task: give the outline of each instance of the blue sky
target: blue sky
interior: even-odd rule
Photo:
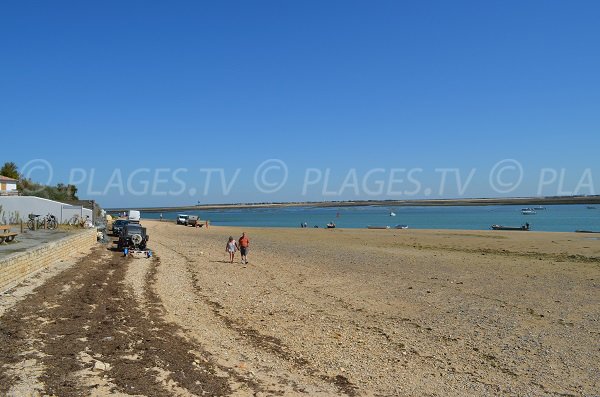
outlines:
[[[593,1],[492,1],[366,2],[352,1],[100,2],[12,2],[0,5],[0,130],[5,142],[2,161],[15,161],[31,178],[43,182],[78,182],[81,197],[97,199],[106,206],[238,202],[508,196],[600,193],[600,171],[597,158],[600,145],[600,24],[600,3]],[[271,159],[280,159],[287,168],[287,180],[283,169],[258,166]],[[38,158],[51,166],[52,173],[34,167]],[[501,176],[492,173],[509,164]],[[221,187],[221,174],[231,189]]]

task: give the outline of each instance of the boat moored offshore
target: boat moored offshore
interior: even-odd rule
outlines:
[[[522,214],[525,215],[535,215],[536,213],[536,211],[532,208],[522,208],[521,211]]]

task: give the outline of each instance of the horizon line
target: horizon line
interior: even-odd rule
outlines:
[[[283,202],[228,203],[202,204],[175,206],[133,207],[114,207],[104,209],[109,212],[117,212],[135,209],[146,212],[161,211],[165,212],[182,210],[203,209],[219,209],[234,208],[238,209],[247,208],[292,207],[312,206],[317,207],[341,207],[370,205],[375,206],[450,206],[473,205],[499,205],[524,204],[600,204],[600,195],[577,195],[575,196],[556,196],[491,198],[456,198],[399,200],[392,199],[384,200],[350,200],[328,201],[309,201],[297,202],[293,201]]]

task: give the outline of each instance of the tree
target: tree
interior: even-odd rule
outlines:
[[[25,196],[34,196],[59,201],[69,201],[78,200],[77,191],[77,187],[70,184],[66,185],[60,182],[57,186],[48,186],[37,183],[27,178],[22,178],[17,184],[18,190]]]
[[[19,180],[20,175],[19,177],[18,169],[17,165],[13,162],[6,162],[0,170],[0,175],[10,178]]]
[[[28,178],[22,177],[19,174],[17,165],[13,162],[6,162],[0,170],[0,175],[7,177],[12,178],[17,180],[17,188],[23,196],[35,196],[60,201],[67,201],[78,200],[77,192],[77,188],[75,185],[59,183],[55,186],[48,186],[37,183]]]

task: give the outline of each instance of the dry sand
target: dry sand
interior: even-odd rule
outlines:
[[[245,229],[251,240],[250,265],[227,264],[224,249],[228,235],[239,237],[242,228],[193,229],[161,222],[147,222],[155,249],[161,260],[156,286],[170,320],[178,324],[228,366],[242,366],[260,381],[292,384],[296,390],[332,392],[321,383],[345,385],[342,391],[384,395],[598,395],[600,391],[600,241],[588,235],[569,233],[498,232],[399,230]]]
[[[600,396],[600,242],[593,234],[475,231],[279,229],[211,227],[207,229],[178,226],[169,222],[145,221],[155,259],[125,259],[103,248],[54,277],[27,296],[12,292],[17,298],[5,304],[0,323],[0,395],[117,395],[122,396],[267,395],[494,396]],[[237,237],[245,230],[252,241],[248,265],[226,262],[225,244],[229,235]]]

